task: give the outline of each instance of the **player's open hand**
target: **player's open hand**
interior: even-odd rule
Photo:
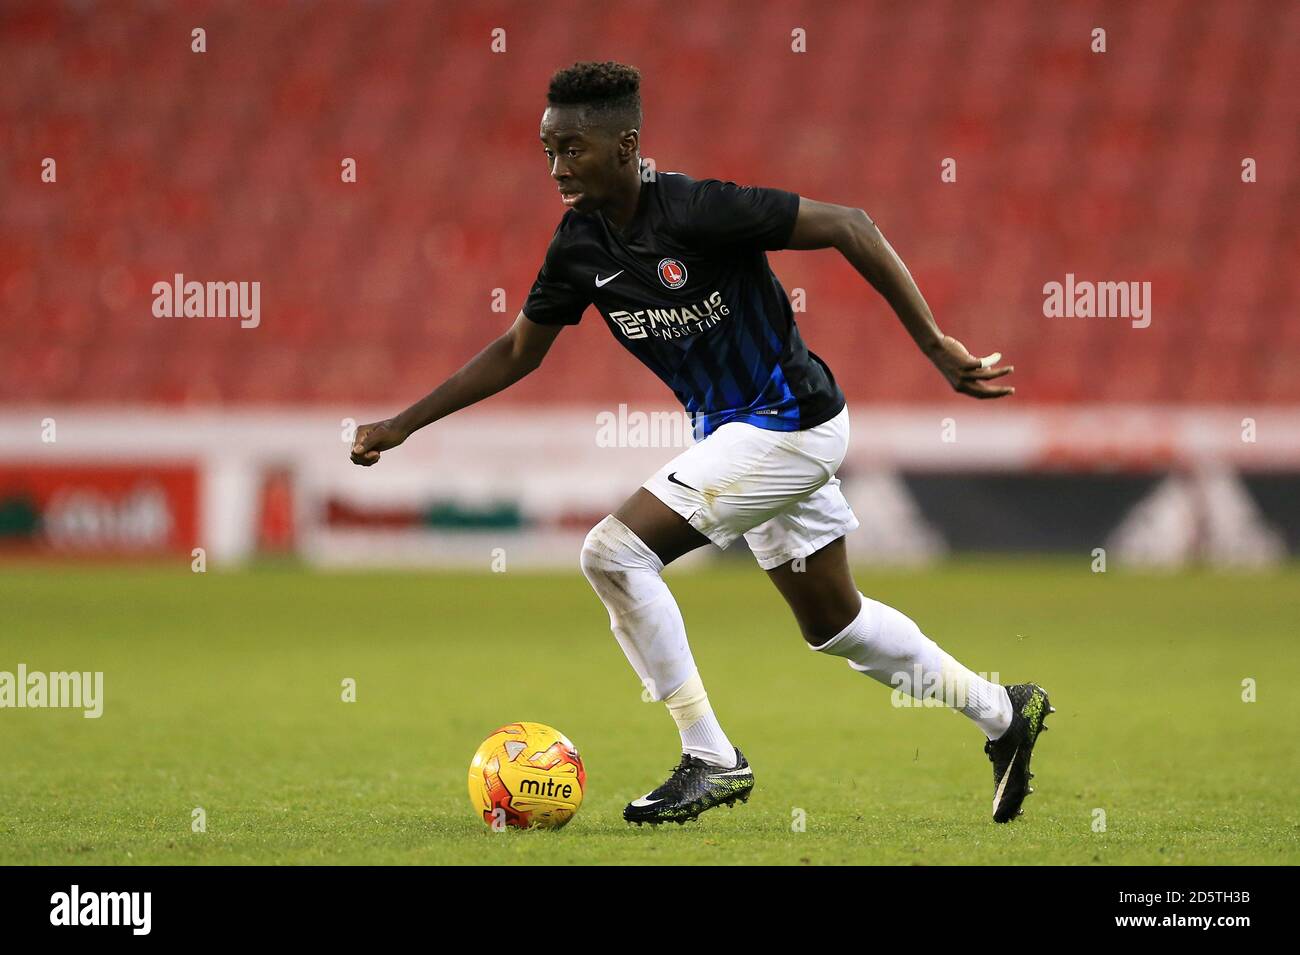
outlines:
[[[407,436],[390,420],[358,426],[351,450],[351,461],[355,464],[368,467],[379,461],[381,452],[394,448],[402,444]]]
[[[930,354],[931,359],[956,391],[981,399],[998,398],[1014,394],[1014,387],[990,385],[990,381],[1010,374],[1014,369],[1013,365],[997,366],[1002,354],[995,352],[982,359],[972,356],[963,344],[950,336],[944,336],[941,342]]]

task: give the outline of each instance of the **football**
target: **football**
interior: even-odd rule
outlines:
[[[471,804],[489,828],[560,828],[569,822],[581,805],[585,787],[585,770],[578,750],[570,740],[552,727],[537,722],[517,722],[504,725],[491,733],[475,751],[469,768],[468,785]]]

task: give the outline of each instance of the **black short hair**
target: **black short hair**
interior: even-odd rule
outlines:
[[[611,61],[600,62],[580,62],[554,73],[550,81],[548,100],[550,106],[582,107],[587,109],[593,122],[612,132],[619,132],[632,128],[641,129],[642,113],[640,94],[640,72],[634,67]]]

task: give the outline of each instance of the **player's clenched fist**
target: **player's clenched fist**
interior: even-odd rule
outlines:
[[[370,466],[379,461],[381,452],[397,447],[405,441],[407,435],[390,420],[358,426],[351,450],[351,460],[355,465]]]

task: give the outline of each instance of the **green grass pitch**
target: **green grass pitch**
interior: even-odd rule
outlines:
[[[678,757],[676,732],[662,705],[642,703],[639,685],[606,627],[607,617],[580,574],[315,574],[291,567],[199,575],[156,568],[6,567],[0,570],[0,670],[103,670],[106,701],[98,721],[69,710],[0,709],[0,864],[489,863],[1294,864],[1300,861],[1300,654],[1300,567],[1258,576],[1092,574],[1084,560],[966,560],[924,572],[859,572],[860,589],[911,614],[927,633],[971,668],[1045,684],[1058,708],[1035,756],[1036,789],[1023,818],[1006,827],[990,822],[991,772],[976,728],[943,709],[892,708],[889,690],[805,649],[780,597],[752,564],[668,573],[687,621],[698,664],[722,722],[753,763],[758,784],[748,806],[714,810],[687,827],[630,829],[620,819],[623,804],[661,781]],[[572,825],[557,832],[490,832],[470,810],[465,767],[479,740],[500,723],[521,719],[551,723],[578,743],[588,770],[587,800]],[[343,679],[356,679],[357,702],[341,701]],[[194,808],[206,811],[207,832],[190,831]],[[1257,702],[1242,702],[1247,678],[1257,681]]]

